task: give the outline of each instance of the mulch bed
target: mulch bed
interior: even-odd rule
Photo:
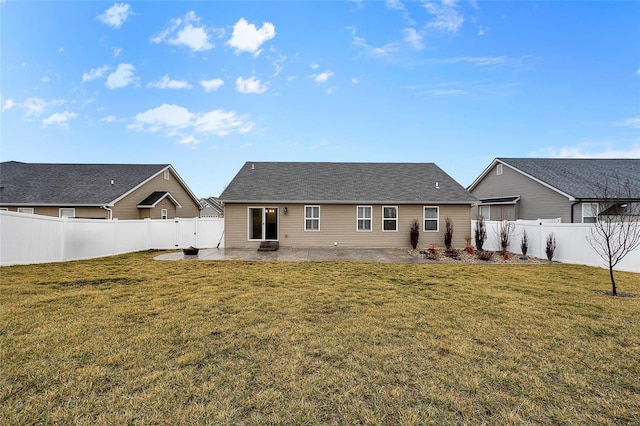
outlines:
[[[546,259],[542,259],[507,252],[505,257],[499,252],[484,252],[492,254],[484,256],[490,258],[486,260],[481,259],[482,255],[478,252],[470,254],[463,250],[456,249],[452,250],[439,249],[435,249],[435,253],[428,249],[424,249],[409,250],[410,254],[416,257],[422,258],[434,263],[460,263],[483,264],[538,264],[549,263]]]

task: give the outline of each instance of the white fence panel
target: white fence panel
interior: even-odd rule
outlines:
[[[556,242],[556,246],[553,259],[560,262],[600,267],[608,267],[606,263],[588,242],[588,238],[592,238],[591,230],[594,225],[586,224],[565,224],[552,221],[517,221],[511,222],[514,226],[510,237],[510,243],[508,251],[518,254],[522,254],[520,245],[522,240],[523,231],[527,232],[528,246],[528,256],[546,259],[546,239],[553,232]],[[487,232],[487,239],[482,248],[488,250],[497,251],[501,250],[499,234],[501,221],[485,221]],[[614,269],[631,272],[640,272],[640,247],[626,256]],[[475,236],[477,221],[473,220],[472,225],[472,232]]]
[[[61,219],[43,216],[12,212],[0,211],[0,265],[5,265],[49,262],[53,259],[62,260],[63,253],[64,235]]]
[[[26,264],[85,259],[150,249],[177,249],[192,246],[200,248],[213,248],[219,244],[224,247],[223,233],[224,227],[224,218],[194,218],[170,220],[103,220],[60,218],[4,211],[0,211],[0,265]]]

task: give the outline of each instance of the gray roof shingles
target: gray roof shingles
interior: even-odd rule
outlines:
[[[640,198],[640,159],[581,159],[541,158],[498,158],[498,160],[519,170],[577,199],[596,199],[602,197],[602,187],[606,182],[615,186],[629,182],[632,186],[632,191]]]
[[[468,191],[433,163],[349,163],[327,162],[246,162],[218,199],[224,202],[275,202],[354,203],[410,203],[471,204],[477,201]]]
[[[26,163],[12,161],[0,163],[0,203],[5,205],[14,204],[53,205],[107,205],[133,189],[168,166],[169,164],[70,164]],[[110,185],[113,178],[114,184]]]

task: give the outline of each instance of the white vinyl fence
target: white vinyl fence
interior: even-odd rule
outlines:
[[[549,234],[553,233],[556,241],[556,248],[554,252],[553,260],[559,262],[608,268],[607,264],[598,254],[589,243],[587,239],[592,237],[591,229],[594,225],[588,224],[575,224],[559,223],[558,221],[538,220],[531,221],[519,220],[511,222],[514,228],[510,238],[509,252],[521,254],[521,244],[523,232],[526,230],[528,242],[528,256],[546,259],[546,241]],[[495,251],[501,250],[499,234],[500,221],[485,221],[487,232],[487,239],[482,248]],[[628,254],[614,269],[622,271],[635,272],[640,272],[640,247]],[[474,219],[472,223],[472,232],[474,236],[477,223]]]
[[[38,215],[0,211],[0,265],[29,264],[85,259],[151,249],[179,249],[191,246],[201,248],[224,247],[223,231],[224,227],[224,218],[192,218],[164,220],[109,220],[58,218]]]

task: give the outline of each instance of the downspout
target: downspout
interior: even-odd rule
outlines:
[[[110,208],[106,206],[102,206],[100,207],[108,211],[109,211],[109,220],[112,220],[113,212],[114,211]]]
[[[571,210],[570,215],[571,219],[571,223],[574,223],[574,207],[577,205],[582,203],[582,199],[577,199],[571,206]]]

